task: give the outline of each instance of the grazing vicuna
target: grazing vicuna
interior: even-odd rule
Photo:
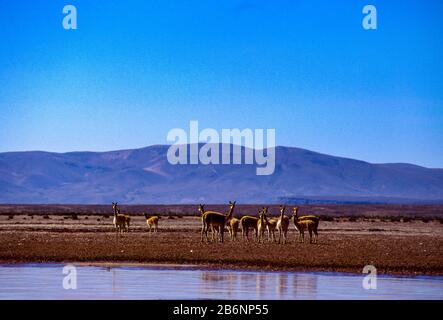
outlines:
[[[146,221],[147,224],[149,228],[149,232],[153,231],[154,232],[158,232],[158,222],[160,218],[159,216],[155,215],[151,216],[146,213],[144,213],[144,214]]]
[[[318,232],[319,218],[315,216],[304,216],[298,217],[298,207],[294,207],[296,208],[293,208],[293,213],[292,217],[294,222],[295,227],[299,232],[299,242],[304,242],[304,231],[308,230],[310,237],[310,243],[317,243],[318,239]],[[312,239],[312,233],[314,233],[314,242]]]
[[[233,202],[230,201],[229,204],[230,205],[229,212],[225,214],[219,212],[209,211],[204,211],[203,205],[200,205],[199,211],[201,212],[203,211],[201,218],[202,222],[201,241],[203,242],[204,235],[207,242],[208,241],[207,232],[209,228],[212,228],[213,232],[218,231],[218,237],[217,237],[220,242],[224,242],[224,229],[227,221],[229,221],[232,217],[233,211],[235,207],[235,201]]]
[[[279,232],[279,236],[278,243],[280,244],[281,242],[286,243],[287,237],[287,233],[289,226],[289,224],[290,220],[288,216],[284,215],[284,212],[286,208],[286,206],[280,206],[280,215],[277,222],[277,226],[276,227]]]

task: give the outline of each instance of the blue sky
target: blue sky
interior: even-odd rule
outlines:
[[[290,1],[166,1],[79,1],[45,1],[1,0],[0,9],[0,151],[44,150],[61,152],[85,150],[102,151],[167,143],[166,136],[171,128],[188,128],[189,120],[198,120],[201,128],[276,128],[277,145],[296,146],[324,153],[377,162],[408,162],[431,167],[443,167],[443,18],[443,1],[320,1],[316,0]],[[375,4],[378,11],[378,30],[368,32],[361,27],[362,9],[365,4]],[[78,12],[78,29],[67,31],[62,28],[62,7],[67,4],[76,5]]]

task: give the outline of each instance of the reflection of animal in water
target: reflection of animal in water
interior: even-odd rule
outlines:
[[[317,290],[318,274],[311,274],[305,273],[301,274],[293,273],[292,276],[292,285],[293,297],[296,299],[308,299],[312,300],[318,298],[317,294]]]
[[[277,289],[279,294],[282,295],[286,293],[288,289],[288,275],[285,273],[279,273],[278,276],[277,283],[278,281]]]
[[[148,214],[144,212],[144,217],[145,215],[146,222],[149,228],[149,232],[153,231],[154,232],[158,232],[158,222],[160,218],[159,216],[155,215],[148,215]]]
[[[282,240],[282,236],[283,238],[283,243],[286,243],[288,227],[289,227],[289,217],[284,215],[284,212],[286,208],[286,206],[280,206],[280,215],[277,222],[277,229],[279,232],[279,236],[278,243],[280,244]]]
[[[315,216],[309,215],[311,216],[306,216],[298,217],[298,212],[299,208],[298,207],[294,207],[293,209],[293,213],[292,217],[294,222],[295,227],[299,232],[299,242],[304,242],[304,231],[308,230],[310,237],[310,243],[317,243],[318,239],[318,232],[319,218]],[[314,241],[312,238],[312,233],[314,233]]]
[[[261,297],[266,290],[266,273],[258,272],[256,275],[256,288],[259,295]]]
[[[201,241],[202,243],[204,235],[206,240],[208,242],[207,232],[209,228],[213,228],[213,232],[218,232],[218,241],[223,242],[224,240],[224,229],[227,221],[229,221],[232,217],[233,212],[235,205],[235,201],[233,202],[229,201],[230,208],[228,213],[226,214],[221,213],[213,211],[204,211],[204,206],[201,204],[199,208],[200,212],[203,212],[201,218],[202,222]]]

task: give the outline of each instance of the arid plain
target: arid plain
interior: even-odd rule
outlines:
[[[196,205],[178,205],[122,206],[122,211],[131,214],[130,232],[117,236],[114,228],[112,207],[103,205],[86,206],[74,205],[0,205],[0,263],[47,262],[71,262],[91,264],[101,263],[136,264],[167,264],[171,266],[182,266],[217,269],[316,271],[361,272],[364,266],[370,264],[376,266],[379,273],[398,274],[422,274],[443,275],[443,205],[356,205],[300,205],[300,214],[314,214],[320,217],[318,244],[301,243],[297,241],[298,233],[291,222],[288,243],[284,245],[270,242],[260,243],[252,241],[248,243],[242,241],[240,229],[237,241],[232,241],[226,231],[224,243],[200,243],[201,224]],[[159,233],[149,233],[143,212],[150,214],[160,214]],[[234,216],[240,217],[245,214],[256,215],[261,205],[237,205]],[[207,209],[227,212],[227,205],[206,205]],[[278,216],[278,206],[272,205],[269,210],[271,215]]]

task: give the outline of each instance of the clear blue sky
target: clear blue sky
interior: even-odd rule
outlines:
[[[372,162],[408,162],[431,167],[443,167],[443,1],[401,0],[373,1],[346,0],[260,1],[203,0],[199,1],[148,1],[51,0],[45,1],[1,0],[0,8],[0,151],[42,150],[59,152],[84,150],[99,151],[138,147],[166,143],[167,132],[174,127],[187,128],[190,120],[199,120],[200,127],[223,128],[276,128],[277,145],[297,146],[324,153],[360,159]],[[361,27],[362,9],[365,4],[375,4],[378,10],[378,30],[366,31]],[[78,30],[68,32],[62,28],[62,7],[73,3],[78,9]]]

